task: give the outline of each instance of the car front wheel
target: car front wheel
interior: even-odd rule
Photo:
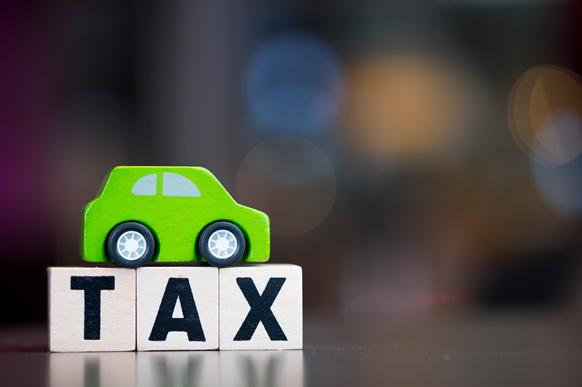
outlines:
[[[121,267],[130,268],[136,268],[141,266],[147,262],[152,258],[155,247],[155,241],[153,235],[150,230],[141,223],[133,222],[124,222],[115,227],[109,235],[106,244],[106,249],[110,258]]]
[[[242,257],[245,251],[245,238],[239,227],[232,223],[223,221],[210,224],[202,233],[199,242],[199,249],[202,256],[208,263],[216,267],[227,267],[236,264]]]

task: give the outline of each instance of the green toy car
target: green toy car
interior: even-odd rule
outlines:
[[[83,249],[83,259],[92,262],[112,261],[123,267],[136,268],[150,261],[169,262],[205,261],[216,267],[231,266],[240,260],[258,262],[268,261],[270,249],[270,232],[268,216],[262,212],[237,204],[215,177],[206,169],[198,167],[145,167],[123,166],[114,168],[106,179],[98,197],[87,205],[84,212]]]

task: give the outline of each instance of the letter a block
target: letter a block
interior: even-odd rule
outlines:
[[[48,268],[49,282],[49,334],[50,350],[54,352],[130,351],[135,350],[135,325],[136,321],[135,310],[136,295],[135,290],[135,270],[115,268],[54,268]]]
[[[285,264],[248,264],[219,270],[220,292],[220,350],[227,350],[298,349],[302,348],[303,325],[302,320],[302,271],[300,266]]]
[[[137,269],[137,347],[139,351],[162,350],[207,350],[218,349],[218,269],[214,267],[193,267],[144,267]]]

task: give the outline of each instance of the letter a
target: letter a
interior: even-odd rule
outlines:
[[[189,341],[206,341],[188,278],[170,278],[168,281],[149,339],[151,341],[165,341],[169,332],[174,331],[182,331],[187,333]],[[173,318],[172,315],[179,299],[182,310],[183,318]]]

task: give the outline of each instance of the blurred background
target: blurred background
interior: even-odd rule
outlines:
[[[380,315],[400,321],[421,320],[441,311],[558,310],[577,315],[582,307],[582,79],[582,4],[571,1],[548,0],[278,1],[39,1],[23,0],[0,4],[0,215],[0,324],[46,319],[46,266],[84,264],[79,253],[82,210],[96,195],[103,178],[115,165],[191,165],[209,168],[238,202],[267,212],[272,222],[272,261],[303,265],[305,313],[343,316]]]

